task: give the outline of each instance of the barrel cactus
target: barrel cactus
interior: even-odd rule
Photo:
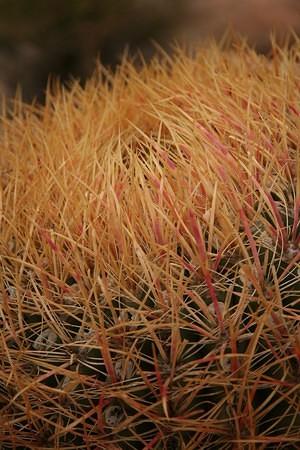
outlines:
[[[44,106],[16,101],[2,110],[0,134],[0,322],[0,446],[2,450],[87,449],[129,450],[140,449],[298,449],[300,441],[300,164],[299,136],[300,116],[299,42],[296,37],[293,46],[280,46],[273,42],[271,55],[261,56],[240,40],[222,46],[214,43],[194,52],[176,48],[171,56],[163,54],[138,69],[125,58],[114,75],[99,65],[93,77],[82,86],[76,80],[69,87],[49,86]]]

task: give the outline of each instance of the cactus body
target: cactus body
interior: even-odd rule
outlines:
[[[179,49],[172,57],[156,59],[138,71],[126,60],[114,76],[100,68],[83,88],[76,82],[69,88],[48,92],[45,106],[28,106],[16,101],[14,110],[2,114],[0,164],[1,179],[0,202],[0,318],[1,322],[0,361],[0,447],[4,449],[188,449],[297,449],[300,441],[300,339],[299,328],[300,292],[300,172],[299,127],[300,123],[299,42],[289,49],[274,45],[271,57],[259,56],[243,43],[220,50],[214,43],[191,56]]]

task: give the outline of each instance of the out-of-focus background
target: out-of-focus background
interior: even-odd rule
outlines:
[[[100,56],[102,62],[113,67],[119,62],[125,47],[132,53],[140,49],[146,58],[150,58],[153,52],[152,39],[167,48],[173,40],[184,40],[193,44],[201,44],[203,38],[211,35],[220,38],[228,26],[247,36],[250,42],[261,52],[269,52],[269,32],[274,29],[281,36],[291,27],[298,33],[300,29],[300,0],[0,0],[0,92],[9,97],[14,96],[17,85],[21,86],[24,100],[31,101],[34,97],[42,101],[47,81],[49,75],[59,76],[63,82],[74,76],[83,80],[92,73],[96,57]]]

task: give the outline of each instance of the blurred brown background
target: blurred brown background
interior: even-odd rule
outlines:
[[[259,51],[267,52],[269,47],[268,35],[273,28],[282,35],[291,26],[296,32],[300,32],[300,0],[0,0],[0,92],[13,97],[17,85],[21,85],[24,99],[30,101],[35,97],[42,101],[46,84],[49,74],[58,76],[64,81],[73,76],[84,80],[93,70],[95,60],[98,54],[103,63],[113,67],[120,59],[124,49],[127,45],[133,54],[139,48],[147,58],[153,53],[152,39],[167,47],[173,39],[183,40],[196,44],[201,43],[202,39],[210,35],[220,37],[229,25],[249,38],[250,43],[255,45]]]

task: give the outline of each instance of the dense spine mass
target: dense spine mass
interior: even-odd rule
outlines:
[[[214,44],[191,54],[176,49],[172,57],[164,55],[138,70],[126,59],[114,76],[100,67],[83,88],[76,81],[67,89],[49,89],[44,106],[26,105],[16,100],[13,109],[2,114],[0,133],[0,412],[0,446],[2,450],[85,449],[131,450],[264,449],[298,449],[300,441],[300,166],[299,136],[300,114],[300,46],[298,41],[290,48],[275,45],[269,57],[258,55],[241,42],[221,48]]]

